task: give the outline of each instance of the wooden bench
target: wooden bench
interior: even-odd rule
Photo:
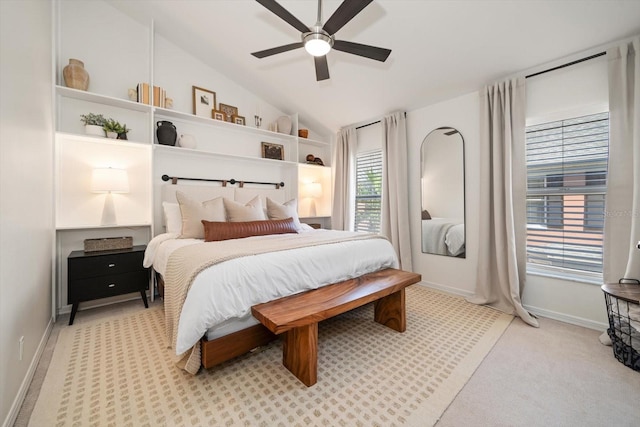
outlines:
[[[406,331],[405,288],[420,281],[422,277],[418,274],[394,269],[387,269],[313,290],[257,305],[252,307],[252,315],[274,334],[284,334],[283,347],[283,365],[308,387],[317,382],[317,364],[318,322],[346,312],[371,302],[375,301],[374,320],[397,331],[402,332]]]

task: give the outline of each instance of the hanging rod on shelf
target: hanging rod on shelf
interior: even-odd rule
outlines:
[[[285,186],[284,182],[275,183],[271,182],[242,181],[240,181],[233,179],[226,180],[220,179],[193,178],[179,177],[171,177],[165,174],[161,177],[163,181],[170,181],[173,185],[177,184],[178,180],[202,181],[211,182],[218,182],[222,183],[222,186],[225,187],[229,184],[233,185],[237,183],[241,189],[245,184],[272,185],[277,189]]]

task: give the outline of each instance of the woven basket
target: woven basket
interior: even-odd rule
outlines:
[[[106,251],[122,249],[128,249],[133,247],[132,236],[126,236],[124,237],[103,238],[97,239],[84,239],[84,251],[87,252]]]

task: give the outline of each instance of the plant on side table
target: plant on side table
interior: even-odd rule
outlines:
[[[105,132],[103,128],[107,120],[103,116],[102,114],[97,114],[89,113],[80,115],[81,119],[85,126],[85,133],[89,135],[101,136],[103,137],[105,136]]]

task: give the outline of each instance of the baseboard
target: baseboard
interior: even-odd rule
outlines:
[[[13,426],[16,420],[27,393],[32,380],[34,376],[39,362],[45,349],[49,337],[53,327],[53,318],[51,318],[43,335],[38,346],[25,377],[14,400],[7,416],[3,423],[3,427],[8,427]]]
[[[575,325],[603,332],[608,328],[608,324],[592,320],[557,312],[528,305],[522,305],[526,310],[538,316],[548,318]]]
[[[465,297],[469,297],[473,295],[473,292],[456,288],[451,287],[435,283],[422,280],[422,281],[417,284],[423,286],[451,294]]]

